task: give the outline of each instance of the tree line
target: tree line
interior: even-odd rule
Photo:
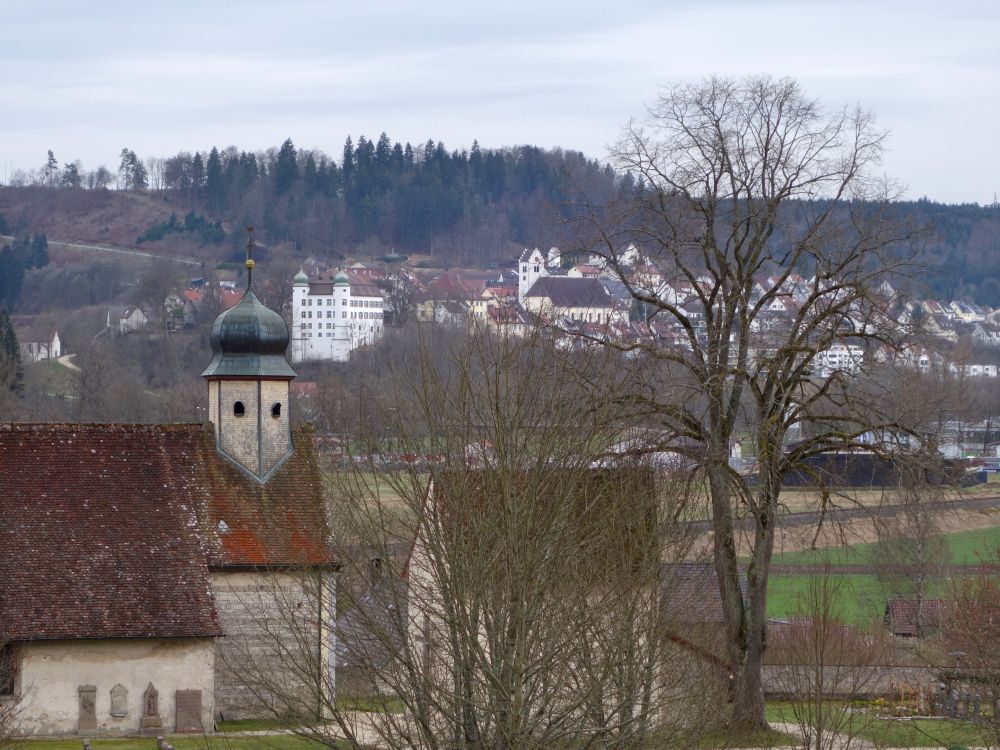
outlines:
[[[15,175],[14,184],[35,184],[64,189],[108,189],[164,192],[181,215],[203,214],[212,231],[198,239],[216,244],[223,242],[222,225],[254,225],[265,244],[288,242],[298,254],[333,259],[346,255],[375,257],[394,252],[401,254],[430,253],[445,263],[484,266],[509,260],[520,245],[565,245],[569,236],[562,222],[580,191],[600,200],[635,187],[632,174],[621,174],[578,152],[543,149],[528,145],[499,149],[482,148],[474,141],[470,149],[450,150],[440,141],[429,140],[422,145],[394,142],[384,132],[376,139],[348,137],[338,160],[319,150],[298,149],[289,137],[281,146],[253,152],[232,146],[143,159],[129,147],[122,148],[117,173],[102,166],[88,172],[78,160],[61,165],[51,150],[40,170]],[[942,299],[963,299],[990,306],[1000,302],[1000,267],[991,261],[1000,251],[1000,209],[995,205],[946,205],[925,199],[892,202],[894,217],[923,228],[923,250],[929,268],[925,295]],[[155,226],[142,241],[162,239],[176,229]],[[240,233],[230,233],[234,249],[243,242]],[[789,201],[793,211],[806,211]]]

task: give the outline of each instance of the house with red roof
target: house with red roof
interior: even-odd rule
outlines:
[[[324,496],[311,427],[292,429],[289,417],[289,383],[295,375],[284,356],[290,338],[282,316],[264,306],[249,286],[237,304],[217,317],[210,336],[214,357],[202,374],[209,388],[207,424],[0,424],[0,646],[4,662],[13,666],[0,682],[0,700],[18,701],[22,731],[28,734],[116,734],[212,731],[215,720],[270,716],[292,697],[302,706],[316,706],[317,691],[333,691],[334,558],[326,518]],[[298,648],[315,668],[313,678],[304,679],[290,650]],[[276,695],[251,678],[265,670],[272,684],[285,685],[284,695]]]

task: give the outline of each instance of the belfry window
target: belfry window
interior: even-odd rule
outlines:
[[[245,407],[242,401],[235,401],[233,409],[234,416],[239,417],[245,416]]]
[[[272,405],[271,410],[271,416],[274,418],[279,418],[281,415],[281,402],[277,402]]]

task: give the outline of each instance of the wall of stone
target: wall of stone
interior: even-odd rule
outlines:
[[[212,574],[217,609],[225,636],[217,642],[215,695],[216,715],[228,719],[265,718],[278,715],[315,713],[334,692],[334,674],[332,669],[335,605],[335,584],[332,574],[302,573],[246,572],[216,572]]]
[[[186,639],[141,639],[41,641],[21,644],[22,663],[18,686],[23,708],[21,727],[26,734],[77,734],[80,714],[79,687],[89,685],[96,686],[96,735],[138,732],[143,711],[143,693],[151,682],[159,693],[159,712],[165,732],[173,732],[175,725],[175,690],[201,690],[202,725],[208,732],[213,729],[214,701],[215,645],[212,638],[190,638]],[[119,683],[127,689],[126,716],[111,717],[111,690]]]
[[[828,692],[845,696],[855,693],[860,697],[898,697],[900,686],[907,685],[911,687],[937,684],[940,668],[892,665],[884,666],[824,666],[824,679]],[[764,665],[762,674],[765,692],[770,697],[779,698],[787,694],[794,681],[789,675],[790,667],[779,665]]]
[[[263,462],[261,470],[262,475],[268,472],[288,454],[291,449],[289,402],[289,385],[287,381],[262,381],[261,386],[261,402],[262,406],[261,427],[263,446]],[[277,403],[281,405],[280,416],[276,418],[272,416],[272,406]]]

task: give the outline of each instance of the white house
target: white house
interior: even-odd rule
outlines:
[[[322,274],[313,282],[301,270],[294,278],[292,302],[292,362],[312,360],[345,362],[349,360],[350,353],[360,347],[376,343],[381,340],[383,333],[384,299],[380,289],[368,281],[353,279],[344,271],[340,271],[332,279]]]
[[[140,306],[113,306],[108,309],[106,324],[106,328],[110,329],[121,335],[143,330],[149,323],[148,317]]]
[[[33,331],[25,334],[19,340],[21,357],[24,362],[33,363],[48,359],[56,359],[63,355],[59,334],[55,329],[50,332]]]
[[[826,349],[817,353],[813,361],[815,373],[820,377],[828,377],[836,372],[856,373],[861,367],[864,356],[864,351],[862,347],[851,344],[846,344],[838,342]]]

